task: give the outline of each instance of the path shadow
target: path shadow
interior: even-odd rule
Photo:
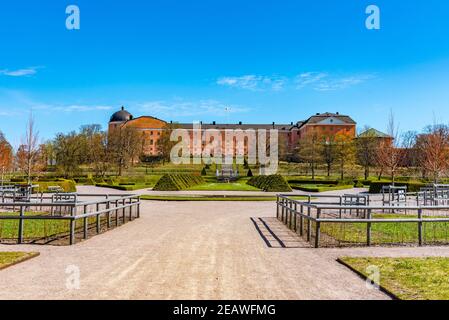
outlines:
[[[289,229],[281,222],[276,218],[271,217],[265,218],[260,218],[251,218],[251,220],[262,239],[269,248],[283,248],[287,249],[292,248],[311,248],[311,245],[305,241],[298,235],[294,232]]]

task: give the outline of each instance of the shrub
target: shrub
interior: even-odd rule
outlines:
[[[354,186],[356,182],[352,178],[348,178],[346,179],[340,180],[338,181],[338,185],[346,186],[350,185]]]
[[[251,169],[248,169],[247,176],[248,177],[253,177],[253,174]]]
[[[95,183],[95,184],[106,183],[104,179],[101,177],[97,177],[93,179]]]
[[[354,185],[355,188],[363,188],[364,186],[364,184],[360,181],[356,181]]]
[[[108,177],[104,179],[105,183],[110,184],[108,185],[113,185],[117,184],[117,182],[115,178],[111,177]]]
[[[292,190],[285,178],[280,175],[272,175],[268,176],[260,176],[252,177],[247,183],[247,184],[258,188],[264,191],[269,192],[291,192]]]
[[[160,191],[178,191],[182,190],[187,189],[194,186],[205,183],[204,179],[200,176],[198,176],[191,174],[167,174],[162,176],[156,184],[153,190]]]
[[[203,176],[206,176],[207,174],[206,168],[204,167],[201,172],[202,177]]]

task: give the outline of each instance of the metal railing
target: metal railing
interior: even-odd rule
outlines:
[[[290,195],[277,195],[277,218],[281,221],[290,229],[297,233],[316,248],[328,245],[364,245],[368,246],[375,245],[416,244],[420,246],[433,243],[442,244],[449,244],[449,206],[394,206],[370,205],[368,200],[368,205],[348,205],[343,201],[333,202],[329,200],[341,198],[338,196],[323,196],[317,195],[309,196],[307,201],[292,200]],[[321,201],[324,197],[328,201]]]
[[[36,198],[32,201],[20,202],[0,202],[0,241],[21,244],[28,240],[32,243],[47,242],[68,238],[68,244],[73,245],[77,239],[88,239],[89,235],[95,235],[101,233],[102,229],[108,230],[140,217],[140,196],[125,194],[127,195],[114,194],[110,195],[98,194],[60,194]]]

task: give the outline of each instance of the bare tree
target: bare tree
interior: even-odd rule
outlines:
[[[26,135],[23,139],[22,143],[25,160],[25,171],[27,178],[28,185],[32,183],[32,175],[34,171],[38,169],[37,165],[37,161],[39,150],[38,137],[39,135],[37,130],[36,130],[33,116],[30,114],[26,129]]]
[[[0,132],[0,163],[1,179],[1,183],[3,186],[5,172],[6,172],[11,169],[12,165],[12,148],[11,146],[6,139],[1,131]]]
[[[365,127],[363,135],[360,135],[356,140],[356,157],[358,164],[364,168],[364,177],[366,181],[369,177],[371,168],[376,165],[376,156],[379,144],[379,137],[376,136],[375,131],[368,127]]]
[[[123,169],[131,165],[138,160],[142,152],[143,138],[142,134],[136,129],[131,127],[124,127],[115,129],[109,132],[108,137],[108,143],[111,157],[116,165],[118,171],[118,175],[121,176],[123,172]]]
[[[403,150],[401,150],[399,146],[398,131],[398,127],[396,127],[394,116],[391,110],[390,114],[387,129],[389,135],[393,139],[385,139],[381,141],[378,150],[377,163],[381,168],[381,172],[386,169],[389,173],[394,186],[396,175],[404,154]]]
[[[419,144],[420,164],[424,171],[429,173],[436,184],[439,181],[440,177],[448,171],[449,167],[449,127],[442,125],[434,125],[427,129],[427,133],[421,135]]]
[[[57,167],[60,172],[66,177],[70,177],[79,171],[79,167],[82,163],[85,156],[86,148],[83,139],[76,132],[72,132],[67,134],[59,133],[56,137],[54,141],[54,146],[56,158]]]
[[[335,136],[336,150],[336,160],[339,166],[340,172],[340,179],[343,180],[345,175],[345,169],[354,167],[355,161],[355,147],[353,139],[348,134],[339,133]]]
[[[327,172],[327,176],[330,177],[331,172],[333,164],[334,164],[337,159],[337,145],[334,136],[331,136],[324,138],[322,143],[323,143],[321,150],[322,154],[322,159],[325,164],[326,164]]]
[[[100,177],[104,177],[111,166],[110,156],[110,152],[108,141],[108,134],[101,130],[101,125],[94,124],[92,125],[88,125],[81,127],[80,134],[84,141],[86,158],[85,157],[84,161],[86,165],[91,166],[96,176]]]
[[[322,161],[322,144],[319,137],[318,132],[312,131],[307,133],[305,137],[299,141],[298,148],[298,154],[301,161],[309,165],[312,173],[312,179],[315,179],[316,166]]]
[[[171,123],[166,125],[162,131],[160,136],[156,143],[158,153],[163,162],[163,163],[171,161],[170,160],[170,154],[172,149],[176,144],[178,142],[171,141],[170,137],[173,131],[180,127],[176,124]]]

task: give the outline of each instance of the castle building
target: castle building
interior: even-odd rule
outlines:
[[[243,130],[252,129],[256,130],[261,129],[269,130],[274,129],[278,130],[280,149],[285,154],[293,154],[300,140],[312,133],[325,137],[334,136],[338,134],[343,134],[352,138],[356,138],[356,123],[351,117],[337,113],[327,113],[318,113],[304,121],[292,122],[289,124],[278,124],[274,123],[268,124],[244,124],[240,122],[236,124],[219,124],[215,122],[209,123],[201,123],[201,130],[214,129],[219,130],[224,138],[225,130],[232,129],[234,130],[239,129]],[[155,156],[159,155],[158,142],[162,134],[172,123],[150,116],[142,116],[136,118],[122,107],[119,111],[114,113],[111,117],[109,123],[109,131],[129,127],[134,128],[142,132],[144,138],[143,153],[148,156]],[[186,129],[193,133],[193,124],[176,123],[176,128]],[[245,143],[245,153],[247,153],[247,147]],[[195,153],[196,149],[191,151]]]

